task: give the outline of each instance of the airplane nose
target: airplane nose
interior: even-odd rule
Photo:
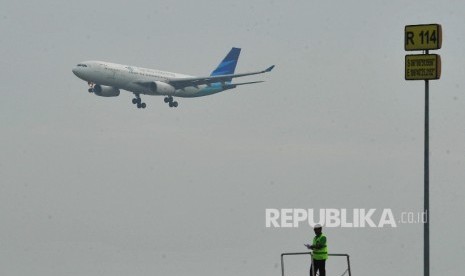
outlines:
[[[72,70],[72,71],[77,77],[81,78],[82,74],[82,70],[79,70],[82,68],[74,67]]]

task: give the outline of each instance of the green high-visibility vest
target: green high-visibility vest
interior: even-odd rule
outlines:
[[[314,237],[312,245],[315,246],[323,246],[322,248],[318,249],[313,249],[313,259],[316,260],[324,260],[328,259],[327,243],[326,238],[322,233],[320,236],[316,236]]]

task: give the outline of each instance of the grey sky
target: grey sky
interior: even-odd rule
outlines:
[[[465,170],[465,99],[463,95],[465,70],[464,1],[155,1],[0,1],[0,79],[2,84],[0,154],[0,275],[279,275],[279,253],[305,250],[303,244],[312,239],[312,229],[265,229],[265,208],[391,208],[396,212],[422,210],[423,175],[423,82],[404,82],[403,28],[407,24],[442,23],[444,35],[443,49],[437,51],[443,60],[442,79],[431,83],[431,274],[463,275],[464,271],[463,207]],[[79,61],[95,59],[196,75],[208,75],[232,46],[243,48],[237,71],[250,71],[276,64],[275,71],[249,80],[264,79],[265,83],[240,88],[209,97],[179,100],[180,106],[175,110],[168,108],[161,97],[144,97],[148,110],[135,110],[129,92],[112,99],[90,96],[85,83],[74,76],[70,70]],[[418,224],[380,229],[326,229],[330,252],[351,253],[354,275],[419,275],[422,271],[422,226]],[[294,262],[293,275],[307,275],[305,258]],[[338,261],[331,259],[327,266],[334,276],[341,271],[330,267]]]

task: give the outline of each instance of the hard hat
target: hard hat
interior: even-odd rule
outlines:
[[[322,228],[323,227],[319,224],[316,224],[314,227],[314,229]]]

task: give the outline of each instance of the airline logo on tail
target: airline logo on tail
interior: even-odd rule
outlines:
[[[234,74],[235,70],[237,64],[241,49],[233,47],[223,60],[211,74],[210,76],[227,75]],[[232,78],[230,78],[225,81],[230,82],[231,82]]]

